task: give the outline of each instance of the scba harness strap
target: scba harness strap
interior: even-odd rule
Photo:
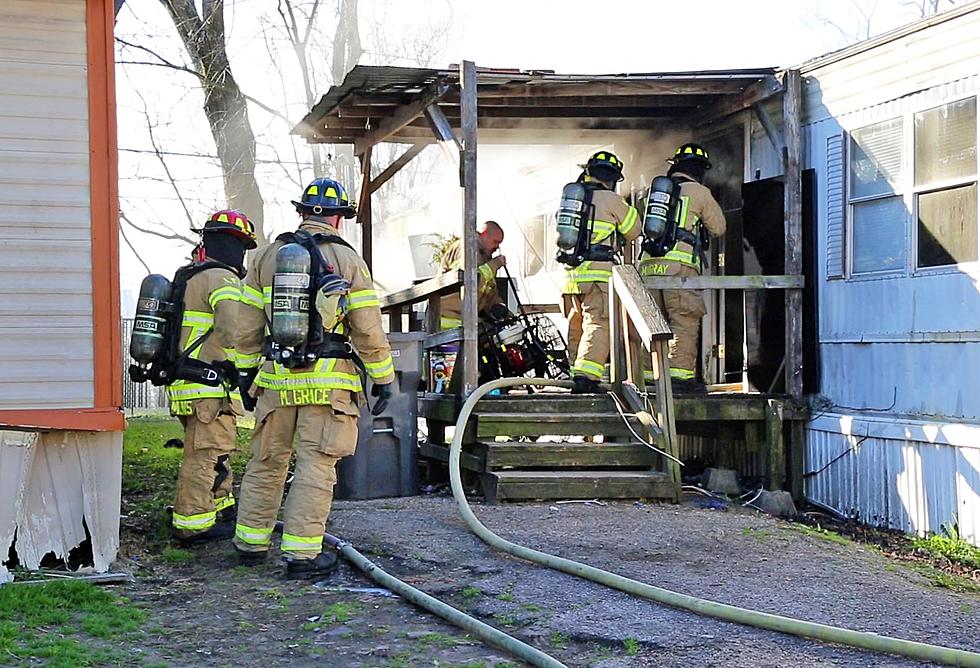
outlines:
[[[324,243],[344,246],[356,253],[355,249],[340,236],[322,233],[312,234],[304,229],[280,234],[276,240],[285,244],[296,243],[303,246],[311,256],[310,271],[309,326],[306,343],[292,355],[287,357],[283,355],[283,348],[273,340],[271,336],[267,337],[265,354],[267,359],[278,362],[288,368],[297,368],[311,365],[318,359],[339,359],[350,360],[358,371],[362,386],[366,391],[368,374],[364,363],[354,349],[348,337],[342,334],[326,330],[321,316],[316,306],[316,293],[328,282],[342,277],[338,276],[333,267],[326,259],[318,246]]]

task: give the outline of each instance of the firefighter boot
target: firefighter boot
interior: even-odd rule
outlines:
[[[600,384],[598,380],[591,379],[584,376],[577,375],[573,377],[573,388],[571,392],[573,394],[598,394],[600,391]]]
[[[177,540],[183,545],[189,546],[233,538],[235,534],[235,521],[218,522],[208,529],[188,536],[176,536]]]
[[[238,562],[240,566],[252,567],[260,565],[267,560],[268,554],[268,550],[256,551],[246,551],[240,550],[236,545],[235,551],[238,557]]]
[[[336,570],[338,566],[338,560],[335,552],[322,552],[313,559],[286,559],[286,580],[314,579],[324,577]]]

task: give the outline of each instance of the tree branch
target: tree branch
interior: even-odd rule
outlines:
[[[157,59],[159,62],[155,63],[136,61],[120,61],[120,63],[125,64],[154,65],[167,67],[172,69],[189,73],[201,79],[201,74],[183,65],[176,64],[165,58],[158,53],[151,49],[141,45],[131,43],[119,37],[115,37],[115,41],[127,47],[139,50],[147,53]]]
[[[124,226],[120,225],[119,229],[121,237],[133,253],[136,258],[143,266],[148,274],[153,272],[136,249],[126,234]],[[128,219],[124,213],[120,211],[120,218],[128,222]]]
[[[171,233],[170,235],[160,231],[142,227],[133,222],[124,212],[120,211],[120,215],[121,219],[137,231],[167,240],[176,240],[185,242],[194,246],[198,243],[193,239],[175,232],[171,229],[167,228]]]

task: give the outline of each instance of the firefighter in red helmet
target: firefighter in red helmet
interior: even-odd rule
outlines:
[[[222,382],[216,386],[183,379],[173,381],[168,387],[171,413],[179,418],[185,430],[182,463],[178,475],[172,519],[173,534],[183,543],[196,543],[230,537],[234,532],[235,501],[232,491],[233,476],[228,461],[236,446],[236,415],[243,414],[237,395],[237,359],[235,341],[245,253],[257,245],[253,225],[242,212],[223,209],[213,214],[198,231],[203,237],[194,261],[177,272],[173,284],[183,289],[183,312],[178,350],[181,357],[209,364],[221,375]]]

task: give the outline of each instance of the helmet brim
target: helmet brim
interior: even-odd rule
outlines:
[[[327,215],[325,216],[339,215],[346,219],[353,219],[356,215],[356,210],[353,206],[339,207],[324,207],[317,205],[312,206],[301,202],[290,200],[298,213],[307,213],[320,216]]]

